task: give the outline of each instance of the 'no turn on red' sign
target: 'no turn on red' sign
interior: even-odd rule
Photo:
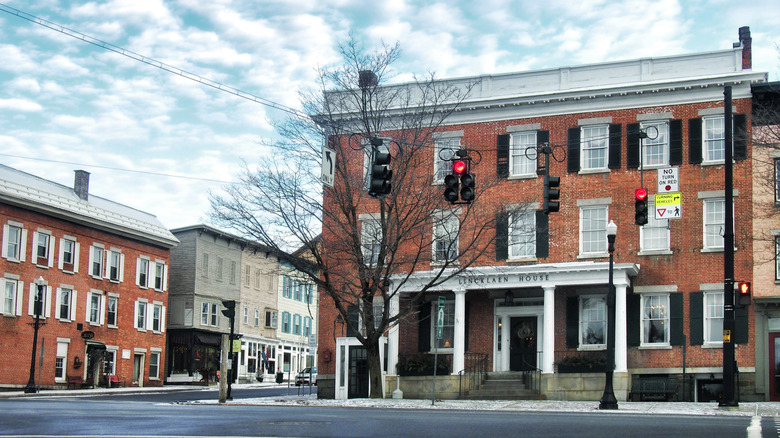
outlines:
[[[667,168],[657,169],[658,193],[679,192],[679,168],[675,167],[671,167]]]

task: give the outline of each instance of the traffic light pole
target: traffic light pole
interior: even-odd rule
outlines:
[[[735,368],[735,354],[734,335],[735,325],[734,286],[734,231],[733,208],[733,162],[732,95],[731,86],[725,86],[724,91],[724,124],[725,130],[724,134],[725,140],[724,150],[725,168],[725,205],[724,242],[724,304],[723,337],[723,397],[719,407],[738,407],[734,392]]]

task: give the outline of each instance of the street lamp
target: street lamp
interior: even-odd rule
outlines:
[[[37,291],[33,307],[34,319],[34,323],[27,323],[34,328],[34,334],[29,379],[24,391],[26,393],[34,393],[39,392],[34,380],[38,331],[41,326],[46,324],[40,322],[41,313],[42,313],[44,290],[46,283],[42,276],[34,281],[37,287]]]
[[[614,410],[618,409],[618,404],[613,389],[614,349],[615,351],[615,292],[613,274],[613,262],[614,246],[617,229],[617,225],[611,220],[606,228],[608,245],[609,259],[607,303],[607,319],[608,323],[607,332],[607,340],[605,382],[604,392],[600,401],[599,409],[608,410]]]

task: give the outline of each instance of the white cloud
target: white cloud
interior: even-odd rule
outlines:
[[[7,110],[25,112],[37,112],[43,110],[42,106],[36,102],[24,99],[15,99],[0,99],[0,110]]]

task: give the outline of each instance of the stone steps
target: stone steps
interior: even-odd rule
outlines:
[[[477,400],[537,400],[541,397],[536,389],[526,389],[523,380],[523,373],[517,372],[502,372],[500,373],[489,373],[485,382],[478,390],[471,391],[463,397],[464,399]]]

